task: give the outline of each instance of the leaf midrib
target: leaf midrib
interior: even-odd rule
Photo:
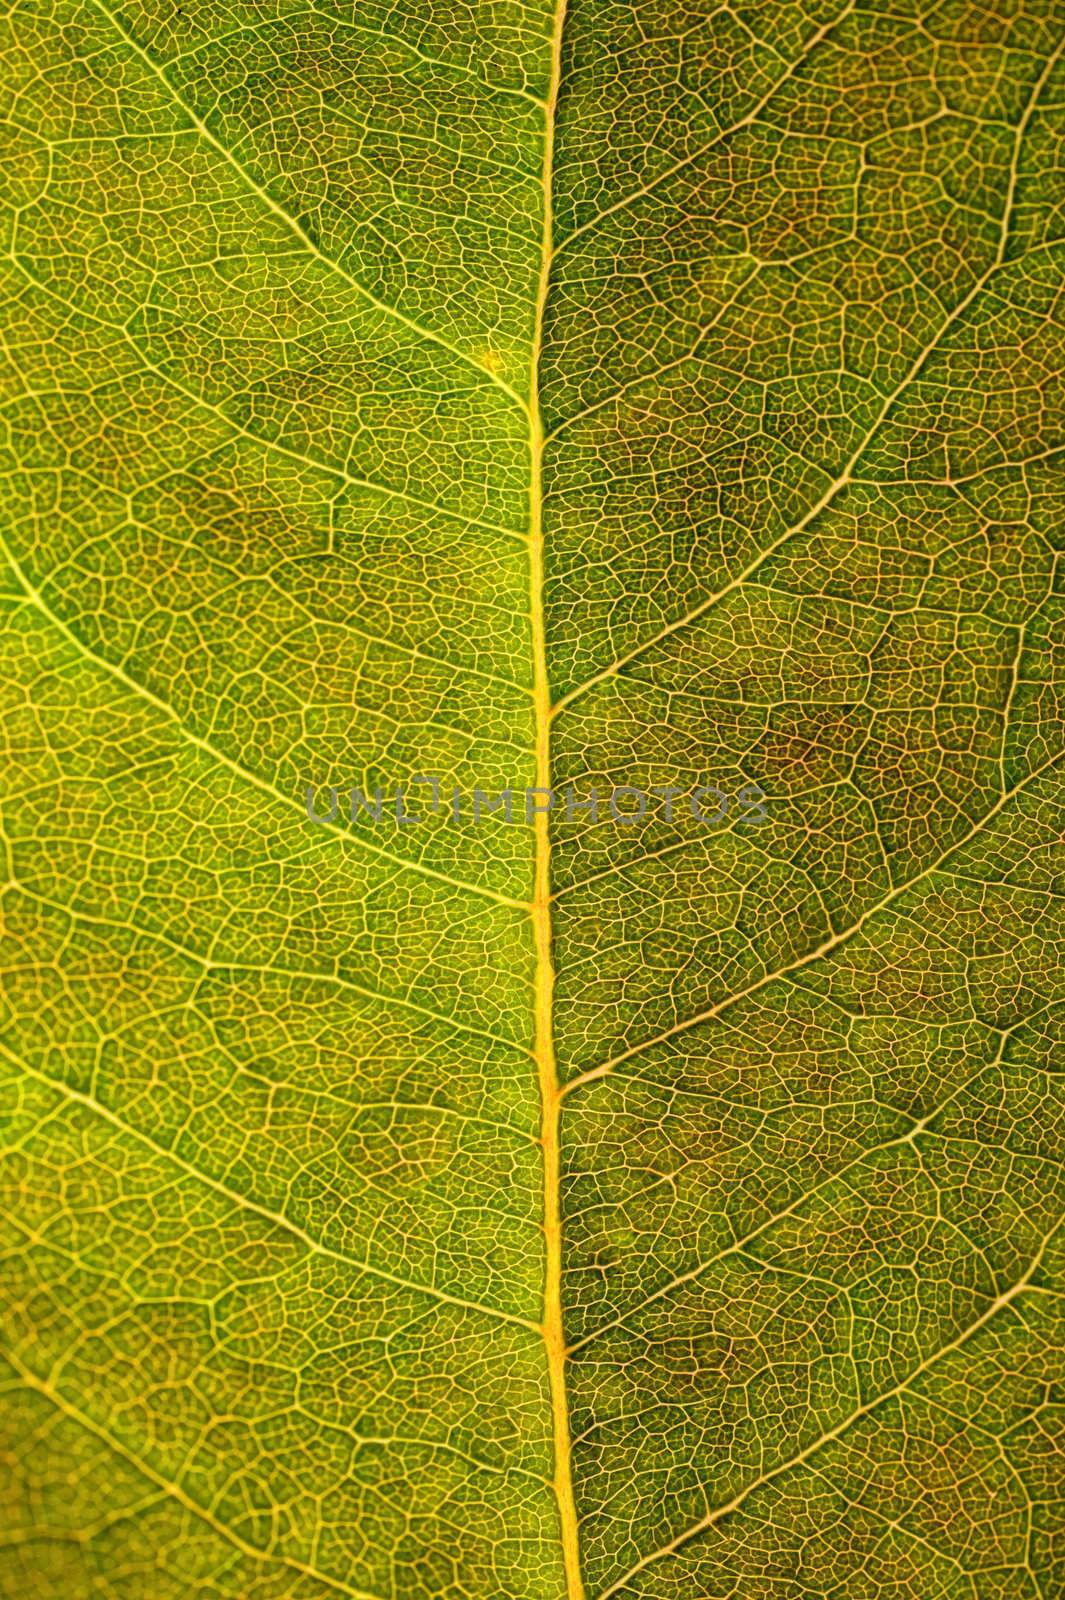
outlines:
[[[578,1524],[572,1478],[570,1427],[565,1368],[566,1350],[561,1300],[562,1230],[560,1187],[560,1123],[562,1091],[557,1068],[554,1038],[554,972],[551,897],[551,843],[546,810],[534,817],[534,887],[530,911],[536,960],[534,984],[534,1043],[542,1118],[544,1269],[543,1331],[552,1415],[553,1487],[557,1508],[567,1600],[585,1600],[580,1563]],[[566,0],[557,0],[551,39],[551,74],[545,111],[541,256],[530,361],[529,438],[529,546],[530,618],[533,664],[536,788],[550,791],[552,782],[550,736],[553,709],[547,658],[544,589],[543,467],[545,432],[539,392],[546,308],[554,250],[553,188],[555,143]]]

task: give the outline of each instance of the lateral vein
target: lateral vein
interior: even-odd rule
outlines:
[[[657,1034],[623,1050],[607,1060],[567,1081],[561,1092],[563,1096],[612,1073],[617,1067],[650,1049],[717,1017],[743,1000],[751,997],[769,985],[829,955],[863,931],[867,924],[917,885],[941,870],[952,856],[974,840],[1018,794],[1056,765],[1064,752],[1056,751],[1022,778],[961,836],[920,872],[902,881],[865,911],[849,926],[832,935],[817,946],[787,963],[763,974],[743,989],[732,993],[699,1013],[683,1019]]]
[[[291,808],[293,799],[271,782],[257,774],[186,726],[175,707],[133,677],[119,664],[91,649],[59,614],[53,610],[27,576],[6,541],[0,538],[0,547],[27,599],[85,659],[107,672],[130,692],[153,706],[170,721],[183,739],[244,782],[258,789],[273,800]],[[333,837],[357,844],[369,853],[403,870],[412,872],[446,885],[452,889],[480,897],[513,910],[526,911],[529,903],[490,888],[454,878],[446,873],[411,859],[398,856],[349,829],[330,822],[326,825]]]
[[[960,1349],[1029,1288],[1031,1280],[1038,1270],[1050,1240],[1061,1224],[1057,1224],[1045,1238],[1020,1279],[996,1297],[977,1318],[950,1341],[928,1356],[897,1384],[854,1409],[833,1427],[827,1430],[796,1454],[764,1472],[734,1495],[732,1499],[708,1511],[706,1515],[662,1546],[641,1558],[599,1595],[598,1600],[610,1600],[651,1564],[678,1551],[690,1541],[742,1507],[750,1496],[794,1468],[804,1465],[828,1444],[840,1438],[855,1424],[888,1402],[901,1396],[943,1358]]]
[[[439,334],[423,326],[365,287],[337,261],[322,251],[296,220],[247,169],[176,89],[164,70],[101,0],[91,1],[128,47],[165,87],[176,105],[182,110],[197,133],[231,168],[272,213],[277,216],[308,252],[324,266],[333,271],[378,311],[394,319],[422,339],[445,350],[476,372],[483,381],[495,385],[524,411],[525,405],[518,393],[501,378],[476,362],[471,356]]]
[[[329,1246],[283,1214],[257,1202],[202,1170],[193,1163],[124,1120],[99,1099],[60,1080],[32,1065],[0,1041],[0,1053],[18,1070],[35,1079],[59,1095],[100,1116],[121,1135],[134,1139],[163,1159],[171,1162],[188,1177],[208,1188],[237,1208],[251,1212],[272,1226],[291,1235],[310,1253],[336,1262],[398,1289],[425,1296],[435,1301],[534,1332],[540,1331],[537,1324],[515,1313],[457,1296],[431,1285],[408,1279]]]
[[[49,1378],[43,1378],[27,1366],[9,1346],[3,1354],[23,1383],[46,1399],[62,1413],[99,1439],[115,1454],[121,1457],[165,1494],[176,1500],[187,1512],[227,1541],[249,1559],[279,1564],[302,1577],[324,1584],[350,1600],[385,1600],[362,1589],[354,1589],[306,1562],[265,1549],[251,1543],[190,1495],[181,1483],[162,1473],[59,1391]]]
[[[1034,85],[1016,130],[998,244],[992,261],[959,302],[951,310],[892,391],[884,399],[875,418],[840,471],[805,513],[752,558],[745,568],[695,606],[568,691],[551,708],[554,716],[594,687],[618,675],[625,667],[697,620],[746,583],[775,554],[796,535],[806,530],[855,480],[856,469],[898,401],[919,378],[927,362],[935,354],[942,341],[1005,264],[1014,207],[1020,153],[1028,126],[1042,91],[1065,50],[1064,38],[1050,57]]]

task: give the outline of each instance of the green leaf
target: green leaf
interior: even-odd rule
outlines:
[[[1063,936],[1061,463],[1063,36],[1055,0],[1005,6],[571,1],[565,14],[514,0],[15,0],[0,37],[3,383],[0,479],[3,760],[0,1594],[21,1600],[1039,1600],[1065,1593],[1061,1371]],[[719,788],[727,815],[706,824],[683,799],[630,822],[563,805],[571,792]],[[347,814],[347,792],[401,787],[421,822]],[[470,797],[511,786],[518,812],[473,818]],[[338,819],[316,826],[305,802],[337,785]],[[560,797],[525,823],[527,787]],[[766,798],[758,826],[738,797],[755,785]]]

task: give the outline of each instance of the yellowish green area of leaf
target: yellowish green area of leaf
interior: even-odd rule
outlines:
[[[1055,0],[704,4],[678,0],[245,0],[14,0],[0,24],[0,1597],[26,1600],[1051,1600],[1065,1592],[1065,1409],[1061,1390],[1065,1013],[1062,526],[1065,24]],[[306,785],[390,791],[420,774],[452,789],[762,786],[768,823],[565,819],[311,824]]]

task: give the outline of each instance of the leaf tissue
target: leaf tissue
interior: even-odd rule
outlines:
[[[3,872],[0,905],[0,1597],[33,1600],[1048,1600],[1065,1595],[1063,704],[1065,20],[1057,0],[740,0],[98,0],[13,0],[0,23],[0,608]]]

